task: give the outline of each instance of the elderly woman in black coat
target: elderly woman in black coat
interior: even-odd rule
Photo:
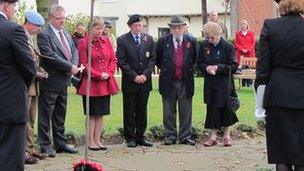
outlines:
[[[204,77],[204,101],[207,105],[207,112],[205,124],[205,128],[212,129],[211,136],[205,143],[204,141],[204,146],[209,147],[217,144],[217,133],[219,129],[224,128],[223,142],[225,146],[232,146],[232,141],[230,135],[229,127],[238,121],[236,114],[232,110],[228,109],[227,104],[228,99],[234,91],[234,83],[233,79],[229,79],[229,73],[232,75],[237,69],[238,65],[235,59],[235,49],[233,45],[221,37],[221,27],[217,23],[211,22],[207,22],[203,27],[203,31],[205,36],[205,40],[199,45],[198,59],[197,60],[199,70],[203,73]]]

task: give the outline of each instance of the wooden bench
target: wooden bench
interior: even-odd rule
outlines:
[[[234,78],[239,80],[239,87],[237,88],[241,89],[242,87],[242,80],[244,79],[248,79],[255,80],[256,76],[255,70],[256,68],[256,64],[257,58],[255,57],[245,57],[241,56],[240,61],[240,65],[239,67],[243,68],[243,66],[247,66],[249,68],[243,69],[242,69],[240,74],[236,74],[235,73]]]

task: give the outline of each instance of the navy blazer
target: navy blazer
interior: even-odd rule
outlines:
[[[304,82],[304,19],[299,14],[291,14],[274,19],[266,19],[261,32],[260,37],[259,49],[257,55],[257,70],[256,68],[257,77],[255,83],[255,87],[256,87],[262,84],[266,84],[264,99],[264,107],[279,107],[299,109],[304,109],[304,90],[303,88]]]
[[[28,107],[27,90],[31,84],[36,74],[36,70],[35,63],[31,55],[31,51],[29,48],[27,38],[24,29],[19,25],[6,19],[3,15],[0,14],[0,80],[0,123],[10,124],[13,123],[26,123],[28,119]]]
[[[160,69],[159,80],[159,91],[162,96],[167,97],[171,96],[172,93],[175,70],[174,59],[174,49],[175,49],[173,41],[173,34],[169,34],[159,38],[156,48],[156,66]],[[183,45],[185,46],[184,55],[184,66],[183,70],[186,89],[186,95],[188,99],[194,95],[194,70],[193,68],[196,61],[197,51],[197,43],[195,38],[187,34],[183,35]]]
[[[139,91],[144,92],[148,92],[152,90],[152,84],[151,75],[154,69],[155,64],[154,45],[153,37],[145,33],[141,33],[141,45],[139,50],[131,32],[129,32],[117,38],[117,50],[116,54],[118,59],[118,65],[122,71],[122,92],[135,92]],[[147,78],[146,82],[142,84],[138,84],[134,81],[136,76],[144,74]]]
[[[78,66],[78,53],[74,43],[71,37],[65,29],[64,31],[65,37],[66,37],[71,48],[72,57],[70,62],[66,57],[62,46],[59,39],[57,37],[50,26],[47,26],[42,32],[37,35],[38,46],[42,55],[50,57],[52,59],[40,58],[40,63],[43,68],[48,72],[49,76],[47,79],[43,79],[40,83],[40,90],[44,90],[51,91],[60,92],[66,89],[69,84],[70,86],[71,77],[70,72],[73,65]]]
[[[235,58],[235,50],[234,45],[222,38],[221,38],[218,45],[219,49],[219,52],[216,52],[216,58],[212,58],[212,52],[214,45],[205,40],[199,45],[199,49],[197,63],[198,68],[204,76],[204,102],[209,105],[213,104],[212,103],[212,98],[217,99],[217,107],[223,107],[226,105],[229,94],[228,87],[229,73],[229,69],[231,69],[231,74],[235,73],[237,69],[238,65]],[[207,74],[206,69],[207,65],[218,65],[218,69],[215,75]],[[212,97],[212,91],[217,91],[217,97]],[[234,88],[234,82],[231,78],[231,88]]]

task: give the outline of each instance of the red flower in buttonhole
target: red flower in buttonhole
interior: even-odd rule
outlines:
[[[206,54],[209,55],[211,51],[211,49],[209,48],[205,48]]]
[[[104,171],[104,170],[101,164],[99,163],[93,162],[86,160],[81,160],[80,162],[76,163],[73,164],[73,171]]]
[[[191,43],[189,42],[188,43],[187,41],[186,46],[188,49],[191,47]]]

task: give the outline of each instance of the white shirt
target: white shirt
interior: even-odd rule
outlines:
[[[173,39],[174,47],[177,48],[178,42],[176,40],[177,38],[173,36]],[[183,36],[182,36],[178,39],[180,39],[180,44],[182,44],[183,40]]]
[[[63,45],[61,41],[59,32],[62,31],[62,34],[65,36],[63,36],[66,42],[66,43],[70,49],[71,52],[71,48],[69,42],[66,37],[63,31],[63,29],[59,30],[53,26],[51,24],[50,26],[51,28],[55,34],[62,46],[63,48]]]
[[[135,42],[137,41],[136,38],[136,36],[140,37],[138,38],[139,44],[141,44],[141,40],[140,42],[141,38],[141,34],[135,35],[137,34],[133,34],[131,31],[131,33]]]
[[[0,15],[2,15],[7,19],[9,18],[7,17],[5,13],[4,15],[4,13],[0,11]]]

